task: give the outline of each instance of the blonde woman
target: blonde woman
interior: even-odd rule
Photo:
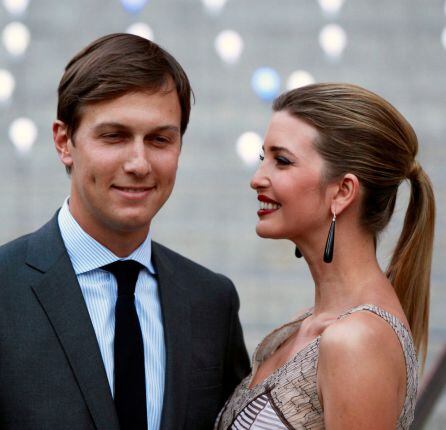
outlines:
[[[377,95],[357,86],[345,84],[315,84],[282,94],[274,103],[274,112],[266,134],[262,161],[251,182],[259,201],[257,233],[261,237],[291,240],[296,246],[296,256],[303,257],[309,267],[315,285],[314,306],[298,318],[276,329],[264,339],[255,352],[252,373],[237,388],[222,410],[216,423],[215,429],[374,429],[408,429],[413,418],[417,387],[418,355],[424,361],[427,343],[430,274],[434,229],[435,206],[431,183],[416,159],[418,148],[417,138],[411,126],[394,107]],[[392,217],[399,186],[404,181],[410,181],[411,193],[402,232],[387,270],[383,272],[376,259],[377,238]]]

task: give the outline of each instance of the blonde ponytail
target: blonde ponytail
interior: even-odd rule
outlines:
[[[386,273],[398,296],[410,325],[415,345],[424,365],[427,351],[430,290],[430,277],[433,245],[435,217],[435,202],[431,182],[420,166],[416,165],[409,174],[409,179],[411,183],[411,191],[410,200],[406,214],[402,231]]]

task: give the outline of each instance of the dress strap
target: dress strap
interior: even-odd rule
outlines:
[[[394,330],[394,331],[398,332],[402,330],[408,332],[409,331],[403,322],[399,318],[380,307],[376,305],[372,304],[364,304],[357,306],[348,310],[340,315],[339,315],[337,319],[342,319],[353,313],[365,310],[375,314],[385,320]]]

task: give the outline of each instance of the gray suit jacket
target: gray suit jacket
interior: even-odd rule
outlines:
[[[0,247],[0,429],[29,430],[81,430],[86,429],[119,430],[115,409],[97,341],[79,285],[61,237],[56,217],[35,233],[23,237]],[[218,411],[237,384],[249,371],[249,363],[238,317],[238,298],[231,281],[202,267],[158,244],[153,243],[153,257],[157,272],[165,335],[166,353],[166,376],[161,428],[165,430],[188,429],[192,430],[211,429]]]

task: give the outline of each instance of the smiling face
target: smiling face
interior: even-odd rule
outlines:
[[[116,241],[123,240],[133,244],[129,248],[136,248],[146,237],[152,219],[168,198],[174,185],[181,145],[180,125],[181,111],[176,91],[163,91],[170,88],[152,94],[145,92],[128,93],[116,99],[87,105],[82,109],[82,118],[79,126],[72,138],[67,136],[65,124],[57,121],[53,127],[54,138],[59,155],[65,166],[71,167],[71,192],[69,205],[71,213],[86,232],[103,244],[113,250]]]
[[[256,229],[257,234],[262,237],[299,241],[311,232],[313,233],[322,227],[325,235],[330,212],[330,203],[321,180],[324,167],[323,158],[315,151],[313,143],[318,135],[316,129],[285,111],[280,111],[273,114],[265,138],[263,159],[251,182],[251,187],[257,191],[260,208],[258,212],[259,219]]]

